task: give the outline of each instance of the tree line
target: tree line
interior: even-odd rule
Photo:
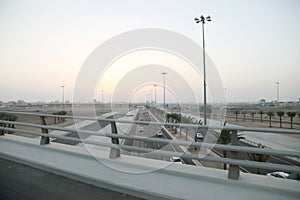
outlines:
[[[268,116],[269,120],[269,127],[272,127],[272,117],[276,115],[275,114],[279,117],[280,128],[282,128],[282,117],[286,114],[290,119],[290,127],[292,130],[293,126],[293,121],[294,117],[298,114],[296,112],[292,112],[276,111],[278,112],[271,111],[267,111],[265,112],[261,110],[259,112],[255,112],[253,111],[249,112],[250,116],[251,114],[251,118],[252,122],[254,122],[254,118],[255,114],[259,114],[260,116],[260,121],[262,124],[263,120],[263,114],[265,114]],[[246,111],[241,111],[243,112],[238,111],[234,111],[235,116],[235,120],[238,121],[238,115],[241,114],[243,115],[243,121],[246,121],[246,114],[248,114],[249,113]],[[299,118],[300,117],[300,113],[298,113]]]
[[[18,117],[15,115],[14,114],[0,113],[0,120],[9,121],[16,121]],[[0,126],[5,127],[11,128],[15,128],[15,125],[13,124],[0,123]],[[3,133],[13,134],[12,133],[14,132],[12,131],[4,130]]]

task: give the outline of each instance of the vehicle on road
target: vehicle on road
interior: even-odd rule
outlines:
[[[196,133],[196,138],[199,140],[204,138],[203,133],[199,132]]]
[[[181,157],[172,156],[170,159],[170,161],[174,163],[183,164],[183,161],[179,158]]]
[[[163,137],[163,132],[161,131],[157,131],[156,134],[157,137]]]
[[[286,179],[289,175],[289,174],[284,172],[276,171],[277,172],[272,172],[265,175],[273,177]]]
[[[139,130],[139,132],[144,132],[144,128],[142,127],[140,127]]]

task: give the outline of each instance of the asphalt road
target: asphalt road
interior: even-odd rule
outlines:
[[[5,200],[24,200],[28,199],[33,200],[37,199],[50,200],[67,200],[65,199],[80,200],[84,199],[91,200],[111,200],[119,200],[126,199],[137,200],[141,198],[139,198],[105,189],[97,187],[77,181],[61,176],[50,173],[25,165],[3,159],[0,159],[0,199]]]
[[[96,121],[88,125],[81,128],[79,129],[83,130],[94,131],[98,131],[102,128],[103,128],[109,124],[111,122],[103,121],[98,122]],[[80,134],[77,132],[73,132],[66,135],[64,136],[69,137],[85,139],[91,136],[90,134]],[[80,142],[73,141],[70,141],[61,139],[55,139],[51,141],[54,142],[71,145],[76,145]],[[117,114],[113,115],[106,117],[106,119],[110,119],[114,118],[116,119],[121,117],[125,115],[123,114]]]
[[[159,149],[167,151],[171,151],[180,152],[179,148],[173,145],[168,144],[159,142],[148,142],[136,140],[132,140],[128,139],[124,142],[125,145],[141,147],[149,148],[154,149]],[[142,136],[151,138],[158,138],[155,133],[160,130],[161,130],[161,126],[155,125],[140,125],[134,124],[131,128],[129,134],[132,135]],[[122,150],[121,153],[123,154],[136,156],[148,158],[161,160],[170,161],[170,156],[159,155],[155,154],[155,150],[152,151],[154,152],[148,153],[142,153]],[[145,109],[140,109],[138,114],[138,118],[139,120],[148,121],[154,121],[154,119],[150,115],[146,113],[150,112]],[[140,127],[143,127],[144,131],[140,131]],[[167,139],[165,133],[162,138]]]

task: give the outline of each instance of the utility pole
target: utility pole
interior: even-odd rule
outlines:
[[[163,107],[165,109],[166,108],[165,99],[165,75],[168,73],[164,72],[160,74],[164,75],[163,76],[163,86],[164,84],[163,92],[164,90],[163,95],[163,105],[164,103]]]
[[[65,86],[61,86],[62,88],[62,98],[63,110],[65,108],[64,97],[64,90]]]
[[[202,15],[201,14],[200,19],[197,18],[193,19],[197,22],[195,23],[200,23],[201,21],[202,25],[202,29],[203,43],[203,68],[204,84],[204,125],[207,125],[207,116],[206,99],[206,77],[205,60],[205,47],[204,30],[204,25],[206,21],[210,22],[211,20],[210,16],[207,16],[206,18]]]
[[[279,81],[275,82],[277,86],[277,103],[279,103],[279,82],[277,82]]]

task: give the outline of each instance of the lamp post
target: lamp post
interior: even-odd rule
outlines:
[[[64,90],[65,86],[61,86],[62,88],[62,99],[63,109],[65,107],[64,102]]]
[[[275,82],[277,86],[277,103],[279,103],[279,82],[277,82],[279,81]]]
[[[154,86],[155,97],[154,95],[154,105],[156,108],[156,89],[157,85],[156,84],[152,86]]]
[[[206,21],[210,22],[211,20],[210,16],[205,17],[202,15],[201,14],[200,18],[201,19],[197,18],[194,19],[196,23],[200,23],[201,21],[202,25],[202,29],[203,41],[203,69],[204,85],[204,125],[207,125],[207,117],[206,100],[206,77],[205,60],[205,48],[204,31],[204,25]]]
[[[150,106],[152,106],[152,94],[153,90],[148,91],[151,93],[149,93],[150,95]]]
[[[168,73],[164,72],[160,74],[164,75],[163,76],[163,86],[164,84],[163,92],[164,90],[163,95],[163,104],[164,104],[163,108],[165,109],[166,105],[165,104],[165,75]]]

